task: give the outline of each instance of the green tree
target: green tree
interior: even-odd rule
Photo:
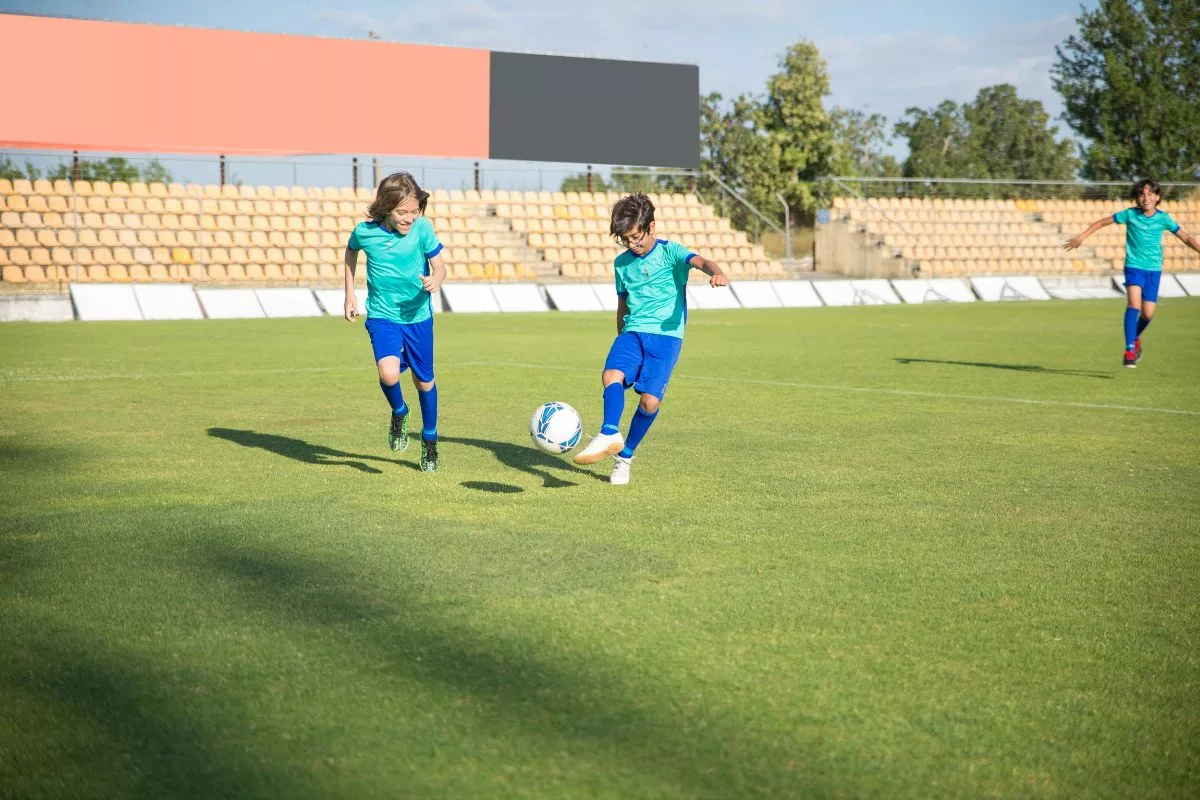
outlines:
[[[565,177],[561,183],[560,190],[564,192],[571,191],[581,192],[588,191],[588,177],[586,173],[575,173]],[[605,192],[610,190],[610,185],[606,180],[603,175],[597,172],[592,172],[592,191]]]
[[[723,107],[721,94],[713,93],[701,99],[702,173],[700,184],[701,194],[712,199],[719,213],[730,218],[736,228],[754,233],[760,232],[761,222],[744,205],[729,197],[726,187],[768,214],[779,204],[772,194],[781,183],[779,161],[766,132],[761,125],[762,117],[760,104],[751,96],[741,95],[727,107]]]
[[[1079,31],[1056,49],[1057,60],[1051,71],[1053,85],[1064,99],[1064,119],[1087,143],[1081,148],[1084,177],[1095,180],[1131,180],[1145,176],[1174,181],[1191,181],[1200,176],[1200,76],[1200,4],[1194,0],[1099,0],[1096,10],[1083,12],[1078,19]]]
[[[783,215],[777,195],[782,194],[795,221],[811,218],[818,203],[814,182],[826,172],[833,149],[833,124],[822,102],[830,89],[824,60],[813,43],[801,41],[789,47],[778,63],[781,70],[768,78],[766,95],[760,99],[743,93],[726,106],[718,93],[701,98],[702,169],[707,173],[717,177],[738,196],[770,217],[782,219]],[[716,181],[706,177],[701,182],[702,192],[716,199],[716,206],[740,229],[757,234],[764,224],[741,203],[728,197]]]
[[[141,168],[123,157],[111,157],[103,160],[80,159],[78,169],[78,178],[90,181],[101,181],[150,182],[169,183],[172,179],[172,174],[156,159],[152,159]],[[48,173],[48,179],[72,179],[74,175],[74,168],[72,164],[63,162]]]
[[[1072,180],[1080,166],[1073,154],[1074,144],[1068,139],[1056,140],[1057,128],[1049,124],[1050,118],[1040,101],[1020,99],[1013,85],[1002,84],[981,89],[972,103],[963,108],[969,131],[969,149],[972,165],[977,166],[986,177],[993,179]]]
[[[884,151],[890,143],[887,119],[879,113],[868,114],[860,110],[835,107],[830,114],[832,133],[829,173],[839,176],[885,177],[899,177],[902,173],[901,166],[895,157]]]
[[[6,156],[0,156],[0,179],[16,180],[25,179],[32,181],[39,179],[42,175],[41,170],[26,159],[24,168],[18,167],[16,163]]]
[[[766,133],[772,150],[771,157],[778,165],[778,184],[776,188],[783,194],[794,213],[810,217],[817,207],[813,182],[826,172],[833,149],[833,128],[830,115],[824,107],[822,99],[830,93],[826,64],[815,44],[803,40],[791,46],[780,60],[781,71],[768,78],[767,94],[761,110],[761,127]]]
[[[1071,180],[1078,168],[1070,140],[1056,140],[1057,129],[1049,124],[1050,118],[1040,101],[1021,99],[1012,85],[1002,84],[981,89],[973,101],[961,106],[949,99],[932,109],[908,108],[904,118],[895,127],[895,134],[908,139],[909,151],[903,170],[905,177],[958,178],[985,180]]]
[[[676,175],[651,168],[645,169],[616,166],[612,168],[610,176],[607,180],[601,174],[593,172],[592,177],[593,191],[603,192],[610,191],[629,193],[636,192],[650,193],[663,192],[686,192],[691,190],[692,178],[686,175]],[[587,173],[576,173],[565,177],[561,184],[561,191],[587,191]]]
[[[908,139],[909,155],[903,165],[904,177],[968,177],[971,170],[967,144],[969,137],[968,124],[962,109],[953,100],[946,100],[933,109],[925,110],[913,107],[906,109],[905,117],[894,126],[895,135]]]

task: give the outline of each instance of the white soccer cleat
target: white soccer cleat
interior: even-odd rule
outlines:
[[[608,456],[618,454],[624,447],[624,437],[618,432],[613,434],[597,434],[586,447],[574,457],[574,463],[584,465],[596,463]]]
[[[614,485],[627,485],[630,481],[630,473],[632,456],[627,458],[617,455],[614,460],[614,465],[610,477],[610,483]]]

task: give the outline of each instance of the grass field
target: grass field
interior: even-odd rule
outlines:
[[[599,427],[599,369],[614,329],[611,315],[444,315],[437,321],[443,471],[419,473],[415,446],[399,456],[386,450],[387,415],[362,327],[335,320],[5,325],[0,330],[0,791],[5,797],[1071,797],[1196,797],[1200,782],[1200,299],[1165,301],[1138,370],[1120,368],[1120,301],[696,313],[662,413],[638,454],[629,487],[607,485],[607,463],[584,469],[530,448],[526,424],[534,406],[554,398],[581,408],[587,434]]]

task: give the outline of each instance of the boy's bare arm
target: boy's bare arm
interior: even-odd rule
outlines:
[[[358,315],[357,299],[354,289],[354,284],[357,261],[359,251],[346,247],[344,258],[344,287],[345,291],[344,308],[344,318],[348,321],[353,321]]]
[[[424,289],[431,294],[437,291],[442,284],[446,277],[447,271],[444,262],[440,253],[429,260],[431,270],[431,274],[427,276],[422,276],[421,280]]]
[[[715,262],[707,259],[697,254],[691,261],[692,267],[698,269],[706,274],[710,276],[710,286],[715,287],[728,285],[728,278],[719,265]]]
[[[1175,233],[1175,236],[1195,251],[1200,253],[1200,240],[1179,228]]]
[[[616,325],[618,335],[622,332],[623,321],[628,313],[627,297],[623,295],[618,295],[618,299],[616,317]]]
[[[1101,228],[1114,223],[1111,215],[1094,222],[1082,233],[1066,242],[1065,247],[1066,250],[1073,250],[1079,247],[1086,238]]]

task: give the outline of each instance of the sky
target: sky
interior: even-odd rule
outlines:
[[[1059,119],[1063,106],[1050,81],[1056,47],[1075,31],[1078,15],[1095,7],[1097,0],[1011,0],[1003,4],[956,0],[899,3],[894,0],[613,0],[429,0],[425,2],[352,0],[336,4],[327,0],[218,0],[184,3],[143,0],[0,0],[0,12],[31,13],[120,21],[345,38],[365,38],[370,31],[389,41],[511,51],[698,64],[702,94],[715,91],[728,98],[744,93],[761,95],[789,45],[804,38],[814,42],[827,62],[831,91],[826,104],[881,113],[895,124],[910,105],[928,109],[947,99],[962,103],[972,100],[980,88],[1002,82],[1016,85],[1020,97],[1041,100],[1063,136],[1071,133]],[[903,158],[900,142],[892,147]]]

